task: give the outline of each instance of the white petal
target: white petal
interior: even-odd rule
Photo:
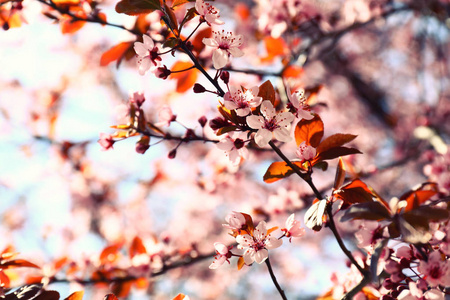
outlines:
[[[295,213],[291,214],[288,218],[285,223],[285,225],[288,230],[293,226],[295,218],[295,214],[293,214]]]
[[[228,253],[228,247],[225,245],[221,243],[217,242],[214,243],[214,244],[216,251],[220,254],[224,255]]]
[[[209,267],[209,269],[216,269],[220,266],[226,261],[226,257],[224,256],[220,256],[220,257],[214,260]]]
[[[151,63],[149,59],[143,59],[139,65],[139,71],[140,75],[144,75],[150,68],[151,67]]]
[[[152,50],[154,47],[154,43],[152,39],[147,35],[143,35],[143,39],[145,47],[147,47],[148,50]]]
[[[269,143],[272,138],[272,134],[269,130],[265,129],[260,129],[256,134],[254,140],[255,138],[255,142],[259,147],[263,147],[265,146]]]
[[[234,149],[231,152],[230,150],[229,158],[231,162],[235,165],[239,164],[239,160],[240,156],[238,150]]]
[[[224,102],[225,107],[230,110],[233,110],[238,108],[237,104],[235,102],[226,100]]]
[[[267,228],[266,223],[265,221],[261,221],[257,226],[255,229],[254,234],[253,234],[256,239],[261,240],[265,239],[267,234]]]
[[[196,11],[201,15],[204,15],[204,8],[203,10],[204,5],[204,1],[202,0],[196,0],[195,7]]]
[[[238,248],[240,245],[242,250],[242,247],[248,247],[253,243],[253,239],[250,235],[246,234],[244,235],[238,235],[236,238],[236,240],[239,245]]]
[[[272,104],[269,100],[264,100],[261,105],[261,109],[260,107],[261,112],[265,118],[270,120],[271,119],[276,115],[276,112]]]
[[[282,113],[281,113],[276,116],[277,124],[280,126],[286,127],[290,125],[295,118],[295,117],[292,113],[288,112],[284,112]]]
[[[217,47],[219,46],[218,42],[214,39],[210,38],[203,38],[202,42],[207,46],[213,47]]]
[[[251,249],[247,249],[244,253],[243,255],[244,261],[245,264],[249,265],[253,263],[254,262],[255,250]]]
[[[314,114],[313,116],[309,111],[304,110],[300,108],[298,111],[298,118],[308,120],[310,120],[314,118]]]
[[[265,244],[267,249],[274,249],[279,247],[283,244],[283,240],[279,239],[275,237],[270,236],[266,239]]]
[[[244,52],[238,48],[230,48],[229,50],[228,48],[228,51],[232,56],[236,57],[240,57],[244,55]]]
[[[134,45],[134,49],[138,56],[139,56],[143,57],[148,55],[148,50],[144,45],[143,43],[139,42],[135,42]]]
[[[249,108],[240,108],[236,110],[236,114],[241,117],[249,115],[251,113],[251,109]]]
[[[273,131],[273,133],[274,137],[278,140],[283,142],[287,142],[291,141],[290,131],[285,128],[279,128]]]
[[[213,60],[213,64],[215,69],[220,69],[224,67],[225,67],[228,62],[228,53],[225,51],[221,49],[216,49],[215,51],[214,49],[212,60]]]
[[[251,128],[254,129],[261,129],[264,123],[264,121],[263,117],[254,115],[251,115],[246,118],[247,125]]]
[[[260,264],[265,261],[268,257],[268,251],[265,249],[260,249],[262,250],[258,250],[255,254],[255,261],[259,264]]]
[[[231,43],[230,47],[238,47],[242,45],[243,43],[243,35],[238,35],[234,36],[235,39],[233,43]]]

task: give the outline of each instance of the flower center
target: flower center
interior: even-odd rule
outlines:
[[[264,128],[272,132],[276,129],[280,127],[275,117],[273,117],[273,118],[269,120],[265,119],[265,122],[263,128]]]
[[[432,267],[429,273],[430,277],[437,279],[441,277],[442,273],[441,275],[441,270],[439,266],[440,265]]]

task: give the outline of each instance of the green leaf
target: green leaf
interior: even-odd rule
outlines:
[[[146,14],[156,10],[161,10],[161,8],[159,0],[120,0],[116,5],[115,9],[117,13],[123,13],[129,15],[131,15]]]

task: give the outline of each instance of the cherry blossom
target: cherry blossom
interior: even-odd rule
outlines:
[[[302,161],[300,162],[308,161],[312,160],[316,155],[316,149],[308,144],[307,146],[305,142],[302,142],[299,146],[299,147],[296,151],[296,153],[297,157]]]
[[[221,25],[225,23],[217,18],[221,17],[219,16],[219,10],[210,4],[206,3],[202,0],[196,0],[195,7],[196,10],[200,16],[200,21],[206,21],[209,26],[212,24]]]
[[[216,269],[220,266],[226,261],[230,264],[229,258],[231,258],[232,254],[230,251],[232,247],[228,247],[222,243],[216,242],[215,241],[214,246],[216,250],[215,260],[211,264],[209,267],[211,269]]]
[[[305,230],[304,228],[300,228],[300,222],[296,220],[294,214],[291,214],[286,221],[285,225],[286,227],[282,229],[281,230],[285,232],[285,236],[289,238],[289,241],[291,241],[292,237],[300,237],[305,234]]]
[[[243,256],[245,264],[249,265],[256,261],[256,262],[260,264],[265,261],[268,257],[268,250],[277,248],[282,245],[282,240],[276,238],[267,233],[266,224],[264,221],[261,221],[255,229],[252,236],[248,234],[239,235],[235,238],[239,245],[237,247],[244,250]]]
[[[246,220],[243,214],[238,212],[232,212],[225,217],[225,219],[228,224],[223,224],[222,226],[229,229],[236,230],[241,230],[244,226],[246,224]]]
[[[217,145],[218,148],[224,151],[229,158],[232,164],[234,165],[238,165],[242,159],[244,159],[248,157],[248,151],[243,140],[239,138],[233,139],[233,137],[229,135],[228,134],[225,138],[221,139],[221,140]]]
[[[139,70],[140,75],[144,75],[148,70],[155,71],[160,65],[161,58],[158,53],[158,49],[155,45],[153,40],[147,35],[143,35],[143,43],[139,42],[134,42],[134,49],[138,57],[137,62]]]
[[[174,115],[171,109],[168,105],[163,105],[165,106],[161,107],[158,114],[159,122],[154,125],[159,126],[169,126],[171,122],[175,121],[176,117],[176,115]]]
[[[441,285],[446,286],[450,285],[450,261],[446,259],[443,260],[440,251],[433,251],[429,256],[427,261],[420,261],[418,269],[421,273],[425,275],[425,279],[431,287],[436,287],[434,286]]]
[[[283,142],[289,142],[291,139],[289,129],[291,123],[294,119],[294,115],[289,112],[276,113],[276,112],[271,102],[266,100],[261,103],[261,112],[262,116],[251,115],[246,118],[247,124],[252,128],[258,130],[255,136],[255,142],[259,147],[263,147],[267,145],[272,138],[272,135],[276,139]]]
[[[98,142],[102,148],[103,151],[110,150],[108,149],[113,149],[113,144],[114,146],[115,141],[112,136],[112,135],[105,133],[100,133],[100,138],[98,141]]]
[[[135,93],[130,93],[130,95],[129,99],[130,103],[136,104],[137,107],[141,107],[145,100],[145,96],[144,96],[143,92],[133,92]]]
[[[223,31],[214,31],[213,34],[214,34],[213,38],[205,38],[202,40],[205,45],[215,48],[213,51],[213,55],[212,59],[214,68],[219,69],[225,67],[229,60],[229,56],[240,57],[245,54],[239,48],[243,43],[243,35],[238,35],[236,36],[232,33]]]
[[[224,104],[227,109],[232,110],[236,110],[236,114],[239,116],[246,116],[251,113],[251,109],[260,105],[262,101],[262,97],[258,97],[259,88],[256,86],[253,87],[244,91],[240,88],[235,87],[231,85],[229,92],[226,93],[224,97]]]
[[[309,107],[306,103],[305,91],[303,89],[296,91],[292,93],[290,88],[288,84],[286,88],[287,90],[287,95],[289,100],[288,107],[289,111],[294,114],[297,118],[309,120],[311,120],[315,116],[309,111]]]

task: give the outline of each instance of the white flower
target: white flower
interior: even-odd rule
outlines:
[[[217,145],[218,148],[224,151],[228,156],[230,160],[233,165],[237,165],[240,163],[241,159],[245,159],[248,155],[248,151],[243,140],[239,138],[234,139],[230,136],[226,136],[228,137],[223,138]]]
[[[260,105],[262,101],[262,97],[258,97],[259,89],[257,86],[248,89],[243,92],[241,88],[237,88],[233,86],[231,86],[228,92],[224,96],[224,104],[227,109],[232,110],[236,110],[236,114],[239,116],[246,116],[251,113],[251,108],[256,107]]]
[[[196,0],[195,7],[196,10],[201,17],[202,18],[207,22],[207,24],[211,26],[211,24],[221,25],[225,23],[224,22],[217,19],[220,17],[218,9],[208,3],[206,3],[202,0]]]
[[[139,42],[134,42],[134,49],[138,57],[137,63],[138,65],[140,75],[144,75],[148,70],[155,71],[160,65],[161,58],[158,53],[158,48],[154,44],[153,40],[147,35],[143,35],[143,43]]]
[[[255,229],[252,236],[248,234],[243,235],[239,235],[235,238],[238,243],[238,249],[245,249],[243,256],[245,264],[250,265],[255,261],[260,264],[265,261],[268,257],[268,250],[277,248],[282,245],[282,240],[280,240],[267,234],[266,223],[262,220]]]
[[[313,159],[316,155],[316,149],[308,144],[307,146],[305,142],[303,142],[298,146],[300,147],[296,150],[296,154],[299,159],[303,162],[304,161],[308,161]]]
[[[316,231],[322,230],[321,229],[323,225],[323,217],[325,213],[327,205],[327,199],[323,199],[316,202],[307,210],[305,214],[304,219],[305,226]]]
[[[247,124],[252,128],[258,130],[255,136],[255,140],[256,144],[260,147],[267,145],[272,138],[272,135],[276,139],[283,142],[288,142],[291,140],[289,128],[291,123],[294,119],[294,115],[289,112],[285,112],[277,114],[271,102],[267,100],[262,102],[260,110],[263,116],[250,115],[246,118]]]
[[[215,259],[213,263],[208,267],[211,269],[216,269],[220,266],[227,260],[229,264],[230,263],[228,259],[232,256],[232,255],[229,248],[225,245],[221,243],[217,242],[214,243],[214,244],[216,251]]]
[[[299,237],[305,234],[305,230],[304,228],[300,228],[300,222],[296,220],[294,214],[291,214],[287,220],[286,221],[285,225],[286,227],[282,229],[281,230],[285,232],[285,236],[289,238],[290,242],[292,237]]]
[[[240,57],[244,54],[239,48],[243,43],[243,36],[239,35],[235,36],[230,32],[226,32],[222,30],[222,31],[213,32],[214,36],[213,38],[205,38],[202,40],[205,45],[215,48],[213,51],[213,58],[212,56],[213,64],[215,69],[220,69],[224,67],[228,62],[230,54],[235,57]]]
[[[232,212],[225,217],[226,222],[228,222],[228,224],[223,224],[222,226],[229,229],[235,230],[239,230],[243,228],[246,223],[246,220],[243,214],[238,212]]]
[[[296,91],[292,94],[289,85],[287,85],[287,94],[289,101],[288,107],[291,112],[297,117],[301,119],[311,120],[314,117],[309,110],[309,106],[306,103],[305,91],[303,89]]]

